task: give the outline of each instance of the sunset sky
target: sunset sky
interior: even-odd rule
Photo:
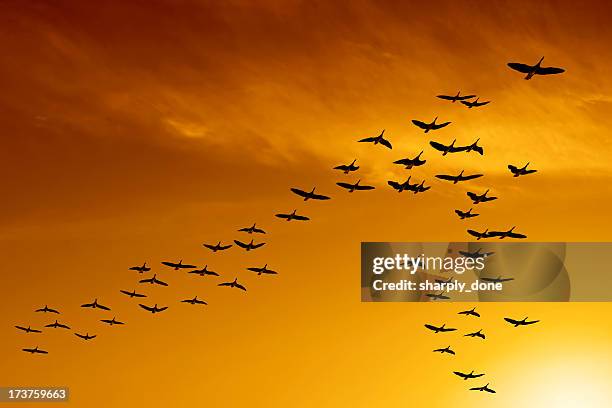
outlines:
[[[71,390],[71,406],[88,408],[193,406],[262,407],[387,407],[426,406],[514,407],[527,403],[537,406],[600,408],[612,406],[612,329],[610,304],[478,304],[483,319],[466,321],[455,314],[468,304],[360,303],[360,242],[365,241],[468,241],[465,228],[517,228],[533,241],[612,241],[612,146],[611,7],[607,2],[447,1],[408,2],[358,1],[179,1],[144,2],[6,1],[0,12],[1,147],[0,152],[0,237],[4,280],[1,289],[0,386],[67,385]],[[211,254],[201,244],[248,237],[235,230],[256,223],[269,234],[253,237],[268,244],[250,254],[232,247],[227,253]],[[181,259],[219,272],[225,280],[240,279],[249,292],[216,287],[217,280],[196,277],[160,266],[160,261]],[[47,304],[61,310],[60,321],[99,337],[87,343],[68,332],[20,333],[13,325],[40,327],[56,319],[32,311]],[[505,65],[511,61],[534,64],[544,55],[543,65],[565,67],[565,74],[526,80]],[[481,217],[460,222],[452,210],[470,208],[465,192],[489,190],[500,199],[480,207]],[[487,341],[430,334],[422,327],[426,322],[460,325],[465,330],[485,329]],[[430,140],[468,145],[478,138],[486,153],[442,156],[427,146]],[[425,195],[397,194],[386,185],[387,180],[405,181],[408,175],[433,187]],[[435,94],[475,93],[491,104],[475,109],[440,101]],[[149,288],[135,283],[144,276],[127,269],[146,260],[169,288]],[[151,317],[118,289],[145,291],[147,304],[170,305],[168,311]],[[456,187],[433,177],[462,171],[485,173],[483,178]],[[314,186],[333,200],[306,204],[288,191],[290,186],[309,190]],[[391,162],[423,151],[427,164],[410,172]],[[436,118],[453,124],[426,135],[409,121]],[[378,189],[349,195],[334,183],[360,179]],[[354,142],[360,138],[378,135],[384,128],[394,150]],[[538,174],[512,179],[506,165],[530,162]],[[503,316],[540,319],[538,326],[513,329],[502,321]],[[308,223],[285,223],[273,215],[294,210],[312,217]],[[485,381],[464,382],[452,375],[453,369],[488,373]],[[280,275],[259,277],[244,268],[266,263]],[[344,175],[330,168],[357,159],[359,174]],[[96,298],[114,309],[111,313],[78,308]],[[430,351],[450,344],[462,351],[453,360]],[[466,390],[487,382],[499,392],[493,396]],[[177,302],[196,295],[210,304],[199,308]],[[51,354],[30,356],[19,349],[39,345]],[[109,328],[97,320],[114,316],[128,324]]]

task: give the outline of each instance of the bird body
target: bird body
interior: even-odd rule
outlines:
[[[537,172],[537,170],[532,169],[528,170],[527,168],[529,164],[529,162],[527,162],[527,164],[521,168],[519,168],[513,165],[508,165],[508,169],[510,170],[513,175],[513,177],[517,177],[530,174]]]
[[[55,309],[50,308],[46,305],[42,308],[35,310],[35,312],[52,313],[57,314],[61,314]]]

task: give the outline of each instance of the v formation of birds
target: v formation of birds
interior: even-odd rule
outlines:
[[[474,152],[484,156],[484,148],[478,144],[480,139],[468,145],[456,145],[456,139],[448,145],[431,139],[429,145],[444,156],[448,154]],[[257,250],[267,243],[239,238],[230,243],[202,244],[212,252],[224,252],[236,245],[247,252]],[[525,79],[530,79],[535,75],[550,75],[565,72],[562,68],[540,67],[543,58],[534,66],[518,63],[507,63],[511,69],[526,74]],[[160,264],[175,270],[185,270],[190,274],[220,278],[220,274],[210,269],[206,264],[203,268],[190,264],[180,262],[165,261]],[[469,109],[478,108],[488,105],[491,101],[481,101],[477,95],[461,95],[459,91],[456,95],[437,95],[437,98],[454,103],[458,101]],[[388,185],[399,193],[406,191],[415,194],[424,193],[432,187],[426,186],[425,181],[410,183],[411,175],[404,181],[387,181]],[[504,231],[490,231],[486,229],[482,232],[468,228],[467,233],[479,240],[485,238],[526,238],[526,235],[514,231],[513,227]],[[293,187],[289,190],[305,201],[326,201],[332,198],[327,195],[321,194],[314,188],[308,191]],[[436,178],[455,184],[482,177],[483,174],[466,174],[462,169],[456,174],[437,174]],[[437,117],[432,121],[411,120],[415,126],[427,133],[447,127],[451,122],[439,122]],[[350,193],[376,189],[372,185],[363,184],[360,179],[353,183],[339,182],[335,183]],[[408,169],[424,165],[427,160],[422,158],[424,150],[414,157],[397,160],[393,164],[401,165]],[[370,143],[392,149],[391,141],[386,136],[384,130],[378,135],[357,140],[362,143]],[[307,221],[311,218],[294,210],[290,212],[274,214],[278,218],[285,221]],[[484,193],[466,192],[474,205],[495,200],[498,197],[490,196],[487,189]],[[143,311],[155,314],[164,312],[171,306],[146,303],[137,303]],[[246,292],[247,288],[236,277],[232,280],[223,280],[216,285]],[[527,168],[528,163],[521,168],[512,164],[507,166],[513,177],[524,176],[538,171]],[[155,285],[165,287],[169,285],[159,277],[156,272],[149,277],[137,281],[142,285]],[[262,266],[251,266],[246,269],[259,275],[273,275],[278,273],[266,264]],[[346,175],[360,170],[356,159],[350,163],[333,167]],[[254,224],[237,231],[253,236],[260,236],[267,233]],[[178,302],[194,306],[205,306],[208,302],[195,296],[179,300]],[[91,302],[82,304],[80,307],[110,311],[112,309],[95,299]],[[53,322],[45,325],[45,329],[73,330],[69,325],[57,319]],[[119,292],[131,299],[149,297],[141,291],[120,289]],[[455,375],[465,380],[483,377],[484,373],[453,371]],[[33,328],[29,325],[18,325],[14,327],[29,335],[41,334],[44,330]],[[436,333],[454,332],[456,328],[426,324],[426,328]],[[539,322],[508,318],[503,319],[515,327],[528,325]],[[128,268],[141,274],[151,272],[152,268],[146,263]],[[466,211],[454,210],[461,220],[479,216],[470,209]],[[35,312],[61,316],[61,311],[46,305]],[[126,324],[114,316],[98,320],[110,326]],[[25,352],[33,354],[49,354],[37,345],[21,349]],[[73,331],[75,336],[85,341],[93,340],[98,335]],[[457,353],[450,346],[432,351],[453,356]],[[484,340],[487,336],[480,330],[463,335]],[[487,385],[469,388],[472,390],[493,393],[497,392]],[[474,309],[458,312],[468,317],[481,317]],[[440,294],[433,294],[432,300],[449,298]]]

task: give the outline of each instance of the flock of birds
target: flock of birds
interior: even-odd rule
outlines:
[[[460,152],[465,153],[474,152],[484,156],[484,150],[478,139],[469,145],[456,145],[456,139],[447,145],[436,141],[430,141],[429,145],[444,156]],[[530,79],[535,75],[550,75],[564,72],[563,68],[541,67],[542,57],[536,65],[529,65],[518,63],[508,63],[511,69],[526,74],[525,79]],[[234,245],[247,251],[252,251],[264,246],[266,242],[243,241],[236,239],[233,244],[224,244],[220,242],[202,245],[213,252],[226,251]],[[466,231],[478,240],[485,238],[526,238],[526,235],[514,232],[515,226],[507,230],[493,231],[486,229],[482,232],[470,229]],[[459,102],[471,109],[487,105],[491,101],[482,101],[475,95],[461,95],[459,91],[456,95],[436,95],[441,99],[452,103]],[[180,262],[165,261],[161,264],[175,270],[187,270],[189,274],[219,277],[218,273],[208,268],[208,264],[202,268]],[[388,181],[388,185],[399,193],[407,191],[417,194],[428,191],[431,187],[425,185],[425,179],[419,183],[411,183],[411,175],[404,182]],[[435,178],[456,184],[462,182],[480,178],[483,174],[466,174],[463,169],[457,175],[439,174]],[[412,123],[426,133],[438,130],[448,126],[451,122],[439,122],[437,117],[429,123],[419,120],[412,120]],[[313,187],[310,191],[291,187],[290,191],[305,200],[330,200],[330,196],[317,193]],[[416,157],[397,160],[393,163],[408,169],[424,165],[427,161],[421,157],[425,151],[421,151]],[[335,183],[350,193],[375,189],[374,186],[361,184],[360,179],[353,183],[341,182]],[[393,145],[385,136],[384,129],[378,136],[361,139],[357,142],[379,144],[391,150]],[[489,195],[487,189],[484,193],[466,192],[474,205],[498,199]],[[287,221],[308,221],[310,217],[293,212],[274,214],[277,218]],[[537,171],[528,168],[528,163],[521,167],[510,164],[508,168],[514,177],[524,176]],[[138,283],[165,287],[169,285],[154,274],[149,278],[140,279]],[[166,311],[169,306],[162,306],[138,303],[139,307],[145,311],[154,314]],[[347,175],[359,169],[356,159],[350,163],[333,167]],[[219,287],[233,288],[246,292],[247,288],[236,279],[232,281],[225,281],[218,283]],[[246,269],[259,275],[266,274],[278,274],[266,264],[261,267],[250,267]],[[82,304],[82,308],[98,309],[111,312],[111,308],[100,303],[95,298],[93,302]],[[425,327],[435,333],[454,332],[456,328],[426,324]],[[237,230],[250,235],[257,234],[267,234],[264,230],[254,225]],[[456,208],[455,212],[461,220],[479,216],[470,209],[463,211]],[[44,326],[49,329],[73,330],[69,326],[56,320]],[[504,320],[515,327],[534,324],[538,321],[517,320],[510,318]],[[146,294],[134,290],[130,291],[121,289],[120,292],[130,298],[147,298]],[[191,305],[207,305],[207,302],[196,296],[179,301]],[[455,371],[454,374],[465,380],[482,377],[484,373],[478,374]],[[40,334],[42,330],[23,325],[15,325],[17,329],[29,334]],[[36,309],[36,313],[60,315],[60,311],[46,305],[42,308]],[[128,268],[141,274],[150,272],[151,268],[146,263]],[[38,346],[23,348],[24,352],[35,354],[48,354],[47,350],[42,349]],[[126,324],[114,317],[101,319],[100,322],[112,326]],[[93,340],[97,335],[74,331],[75,336],[85,341]],[[450,346],[433,350],[442,354],[455,355],[455,351]],[[470,388],[471,390],[495,393],[487,384],[483,386]],[[458,312],[465,316],[481,317],[474,309]],[[480,330],[464,336],[485,339],[485,334]]]

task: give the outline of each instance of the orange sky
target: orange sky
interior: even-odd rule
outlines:
[[[469,226],[503,228],[515,225],[533,241],[610,241],[612,185],[610,44],[609,7],[605,2],[429,2],[419,5],[397,2],[160,2],[52,3],[11,1],[0,11],[2,146],[0,150],[0,236],[4,269],[0,385],[69,385],[74,407],[167,406],[406,406],[442,406],[458,399],[473,407],[489,406],[490,396],[467,392],[464,383],[450,376],[454,368],[490,372],[496,407],[509,407],[555,394],[567,403],[572,388],[593,398],[588,407],[610,406],[612,325],[604,317],[612,310],[605,304],[488,304],[479,306],[489,338],[480,349],[461,337],[455,344],[464,351],[453,364],[430,351],[449,342],[423,331],[425,321],[465,324],[455,314],[462,305],[360,304],[359,245],[361,241],[467,240],[466,225],[451,210],[470,206],[464,191],[489,189],[501,198],[485,208]],[[171,307],[164,315],[148,316],[117,291],[134,289],[139,276],[126,268],[147,260],[171,287],[146,289],[153,300]],[[39,339],[12,330],[13,324],[45,325],[50,318],[30,312],[47,303],[65,311],[62,321],[100,336],[88,344],[67,333],[47,332]],[[236,229],[256,222],[269,232],[262,250],[211,255],[200,244],[238,238]],[[160,268],[159,261],[182,259],[244,281],[250,293],[219,289],[211,282]],[[563,66],[566,74],[527,81],[504,65],[509,61],[535,63],[544,54],[544,65]],[[486,154],[442,157],[427,147],[429,141],[470,143],[479,137]],[[460,91],[494,101],[483,108],[470,110],[438,100],[433,95]],[[408,174],[433,186],[425,195],[398,195],[386,186],[386,179],[405,180]],[[98,296],[127,326],[102,328],[96,320],[107,315],[77,307]],[[485,172],[485,177],[465,185],[449,186],[432,175],[464,169]],[[287,189],[313,187],[334,197],[330,202],[304,204]],[[502,316],[542,318],[542,324],[517,334],[499,322]],[[436,116],[454,122],[445,129],[425,135],[409,123],[411,118],[429,120]],[[424,150],[428,164],[409,173],[390,162]],[[333,183],[358,178],[379,188],[372,192],[349,195]],[[511,178],[505,165],[530,162],[540,173],[519,180]],[[384,128],[394,150],[354,143],[356,139],[377,134]],[[306,224],[281,223],[272,214],[297,209],[313,219]],[[362,166],[359,176],[342,176],[329,168],[356,158]],[[243,268],[267,263],[281,275],[262,277],[250,275]],[[210,303],[202,310],[175,302],[196,294]],[[18,349],[38,343],[52,352],[47,356],[29,356]]]

